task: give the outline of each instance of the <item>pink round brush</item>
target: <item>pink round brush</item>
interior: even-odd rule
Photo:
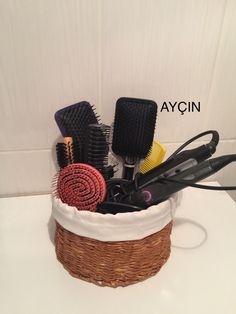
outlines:
[[[81,163],[76,163],[67,166],[60,170],[57,181],[57,189],[58,195],[63,202],[71,206],[75,206],[79,210],[83,210],[96,211],[97,205],[103,201],[105,197],[106,191],[106,186],[105,181],[103,177],[99,171],[93,167],[89,165]]]

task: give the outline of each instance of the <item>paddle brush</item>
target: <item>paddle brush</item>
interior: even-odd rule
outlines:
[[[135,164],[138,159],[144,159],[150,151],[152,145],[155,127],[157,112],[157,105],[154,101],[142,99],[128,98],[123,97],[117,100],[116,106],[114,124],[112,147],[113,152],[124,159],[124,167],[123,178],[132,181]]]
[[[99,118],[95,111],[94,107],[87,102],[83,101],[78,103],[68,106],[57,111],[54,116],[57,124],[60,130],[63,137],[73,137],[74,143],[80,145],[81,151],[81,159],[83,155],[83,147],[85,139],[86,132],[88,125],[94,123],[98,123]]]

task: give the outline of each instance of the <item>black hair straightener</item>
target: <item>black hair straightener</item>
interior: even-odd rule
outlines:
[[[144,187],[157,180],[158,177],[163,176],[172,176],[189,168],[194,166],[210,157],[215,153],[219,140],[219,135],[217,131],[213,130],[209,130],[198,135],[192,138],[185,143],[176,150],[167,160],[151,170],[144,174],[138,174],[134,181],[134,185],[129,187],[128,190],[131,191],[131,190]],[[210,142],[193,149],[182,151],[184,147],[185,147],[197,139],[204,136],[212,133],[212,138]]]
[[[200,185],[195,185],[194,183],[206,178],[220,170],[230,163],[236,161],[236,153],[231,155],[227,155],[207,160],[180,173],[172,176],[168,178],[168,177],[159,178],[154,182],[142,188],[132,192],[126,196],[123,200],[124,203],[130,204],[144,209],[148,207],[159,203],[167,199],[174,193],[179,191],[184,188],[188,186],[199,187],[203,187]],[[228,190],[231,189],[236,189],[236,187],[229,187]],[[223,187],[224,190],[228,188]]]
[[[104,207],[104,213],[109,213],[108,208],[105,203],[107,202],[122,203],[124,204],[122,211],[131,211],[144,209],[152,205],[157,204],[167,199],[172,194],[188,186],[216,190],[235,190],[236,187],[213,187],[198,185],[195,183],[218,171],[236,159],[236,155],[229,155],[220,157],[206,161],[216,151],[216,147],[219,141],[219,135],[217,131],[210,130],[193,137],[181,146],[163,163],[144,174],[137,174],[132,182],[124,180],[109,180],[107,183],[107,192],[106,201],[101,207]],[[212,139],[208,144],[202,145],[194,149],[182,151],[189,144],[199,138],[212,133]],[[119,208],[117,205],[112,212],[112,214],[119,213]]]
[[[189,140],[181,146],[164,162],[144,174],[138,173],[136,174],[135,179],[131,181],[132,182],[122,179],[112,179],[107,181],[107,190],[106,201],[118,202],[120,203],[122,198],[133,191],[140,189],[154,182],[161,176],[165,176],[165,177],[174,175],[191,167],[196,165],[212,156],[216,150],[219,140],[219,136],[218,132],[213,130],[209,130],[199,134]],[[213,136],[209,143],[205,144],[193,149],[182,151],[185,147],[197,139],[204,136],[210,134]]]

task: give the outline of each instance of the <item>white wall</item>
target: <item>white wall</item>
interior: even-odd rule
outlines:
[[[236,91],[234,78],[236,71],[236,0],[57,0],[7,0],[0,3],[0,104],[1,108],[0,121],[0,196],[11,195],[44,193],[50,191],[50,180],[55,170],[52,154],[52,148],[59,133],[53,117],[55,110],[81,100],[86,100],[95,104],[105,123],[112,122],[116,99],[122,96],[142,97],[155,100],[159,106],[165,101],[201,101],[201,112],[187,113],[183,115],[179,113],[160,113],[158,117],[156,137],[167,146],[169,153],[191,136],[207,129],[217,129],[222,137],[217,154],[236,153]],[[219,181],[224,184],[236,184],[236,164],[218,174]],[[231,194],[236,198],[236,192]]]

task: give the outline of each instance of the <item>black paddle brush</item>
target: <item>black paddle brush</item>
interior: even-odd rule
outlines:
[[[128,98],[123,97],[117,100],[116,106],[114,124],[112,147],[113,152],[124,158],[124,169],[123,178],[132,181],[135,164],[138,159],[142,159],[146,157],[150,150],[152,145],[155,128],[157,112],[157,104],[151,100]]]
[[[99,123],[99,116],[95,112],[95,108],[85,101],[83,101],[78,103],[68,106],[57,111],[54,116],[57,124],[60,130],[63,137],[73,137],[73,140],[76,145],[80,145],[81,150],[82,154],[87,128],[89,124],[95,123]]]

